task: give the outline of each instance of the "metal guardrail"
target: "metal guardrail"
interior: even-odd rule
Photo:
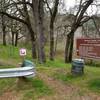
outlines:
[[[0,78],[4,78],[17,77],[23,77],[21,76],[30,77],[34,77],[35,75],[35,68],[31,66],[25,66],[27,67],[14,68],[0,69]]]

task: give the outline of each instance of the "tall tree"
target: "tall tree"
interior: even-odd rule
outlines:
[[[75,16],[74,22],[72,24],[71,29],[67,36],[66,41],[65,54],[65,62],[71,62],[72,60],[73,46],[74,38],[74,34],[78,27],[82,25],[90,19],[90,17],[84,16],[84,14],[89,6],[93,3],[94,0],[85,0],[83,3],[83,0],[80,0],[80,4],[77,12]]]
[[[26,6],[29,5],[32,9],[34,17],[33,21],[35,22],[36,26],[36,34],[38,34],[38,40],[37,38],[38,47],[37,45],[38,49],[38,54],[39,62],[41,63],[45,61],[44,45],[43,41],[44,42],[43,24],[43,1],[39,0],[41,1],[37,0],[35,0],[37,1],[33,0],[31,4],[30,2],[24,0],[16,2],[12,0],[12,2],[10,2],[10,3],[7,7],[11,9],[10,7],[11,5],[11,7],[14,6],[13,13],[14,11],[18,13],[17,14],[16,16],[12,15],[12,12],[10,15],[8,10],[8,12],[0,11],[0,13],[7,16],[12,19],[14,19],[25,24],[26,25],[28,29],[30,34],[29,34],[31,38],[32,44],[32,50],[33,58],[36,58],[36,38],[35,33],[32,28],[29,14],[29,7]],[[16,5],[21,5],[19,6],[25,10],[21,11],[21,9],[18,9],[18,6],[15,8]],[[19,15],[21,12],[21,16]],[[19,11],[14,10],[16,9]],[[24,15],[24,19],[23,16],[23,14]],[[23,13],[24,11],[24,14]]]
[[[33,11],[32,9],[34,18],[35,26],[35,30],[37,34],[37,41],[38,55],[38,59],[40,63],[42,63],[46,61],[46,59],[44,49],[45,40],[44,33],[44,25],[43,27],[44,23],[43,25],[44,15],[44,10],[43,6],[44,8],[44,4],[43,0],[33,0],[32,3],[33,9],[32,7]]]
[[[2,13],[1,18],[2,28],[3,40],[3,45],[6,45],[6,23],[5,25],[6,19],[5,17]],[[5,4],[5,0],[3,0],[0,5],[0,9],[3,11],[5,11],[7,10],[3,8]]]
[[[50,27],[49,25],[50,31],[50,60],[54,60],[54,24],[55,20],[58,10],[58,8],[59,0],[54,0],[53,5],[53,7],[51,9],[47,0],[45,0],[45,4],[46,3],[50,13]]]
[[[7,46],[6,45],[6,29],[5,20],[5,16],[3,14],[1,17],[2,24],[2,28],[3,40],[3,45]]]
[[[25,21],[27,22],[27,25],[31,39],[32,45],[32,56],[33,58],[37,58],[36,49],[36,43],[35,32],[33,31],[30,19],[28,11],[27,6],[26,4],[23,4],[24,13],[25,17]],[[27,1],[25,0],[21,0],[25,3]]]

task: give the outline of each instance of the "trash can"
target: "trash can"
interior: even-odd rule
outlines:
[[[84,60],[82,59],[75,59],[73,60],[72,61],[72,66],[71,71],[73,75],[82,75],[84,72]]]
[[[35,66],[34,63],[29,60],[24,60],[21,66],[22,67],[29,67],[27,66],[31,67],[34,67]]]
[[[27,76],[24,77],[27,78],[34,77],[36,75],[35,64],[29,60],[24,60],[21,66],[22,67],[32,67],[33,68],[33,72],[35,72],[31,75]]]

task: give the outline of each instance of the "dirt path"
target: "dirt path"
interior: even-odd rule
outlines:
[[[96,94],[89,93],[85,93],[80,91],[80,89],[76,87],[69,84],[70,85],[66,84],[65,84],[60,81],[56,80],[51,77],[50,77],[46,74],[42,72],[41,73],[39,72],[37,73],[40,78],[49,86],[51,87],[53,91],[53,95],[45,96],[37,97],[39,98],[35,100],[100,100],[100,96],[94,95]],[[22,95],[21,94],[13,91],[5,91],[5,92],[1,97],[0,95],[0,100],[23,100],[21,99]],[[33,99],[28,99],[31,100]]]
[[[54,92],[55,92],[53,96],[51,97],[46,97],[38,100],[100,100],[100,97],[96,96],[98,95],[90,94],[80,94],[82,93],[78,91],[80,90],[76,87],[74,87],[70,85],[66,85],[59,81],[47,76],[46,74],[42,73],[38,73],[39,77],[48,85],[52,88],[53,88]]]
[[[0,100],[20,100],[19,97],[21,96],[16,95],[19,93],[8,91],[6,91],[1,97],[0,95]]]

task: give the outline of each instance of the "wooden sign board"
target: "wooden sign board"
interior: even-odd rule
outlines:
[[[82,58],[89,58],[96,59],[100,59],[100,38],[88,38],[90,39],[84,38],[79,38],[81,39],[77,39],[76,43],[77,41],[76,45],[77,43],[76,49],[77,47],[77,55],[81,57]]]
[[[25,56],[26,54],[26,49],[22,48],[20,50],[20,56]]]

